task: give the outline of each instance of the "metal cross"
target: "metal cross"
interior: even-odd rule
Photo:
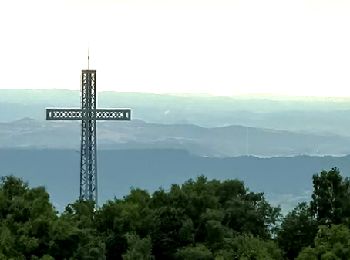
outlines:
[[[131,109],[96,109],[96,70],[82,70],[81,83],[82,87],[81,92],[81,108],[74,108],[70,109],[66,108],[46,108],[46,120],[81,120],[81,145],[80,168],[80,200],[87,200],[94,201],[97,206],[97,168],[96,145],[96,120],[131,120]]]

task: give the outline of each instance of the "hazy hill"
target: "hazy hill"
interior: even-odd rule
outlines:
[[[332,135],[310,134],[296,133],[287,131],[238,126],[214,127],[210,128],[202,127],[191,124],[165,124],[149,123],[139,120],[133,120],[129,122],[98,122],[98,147],[104,149],[183,149],[200,156],[221,157],[226,157],[244,155],[254,155],[262,157],[270,156],[288,156],[304,154],[315,155],[345,155],[350,153],[350,137]],[[18,148],[23,147],[32,148],[73,149],[80,150],[80,122],[39,121],[27,118],[21,120],[5,123],[0,123],[0,148]]]
[[[350,167],[350,157],[329,157],[289,156],[302,154],[315,155],[344,155],[350,153],[350,119],[350,99],[251,97],[223,97],[180,95],[158,95],[154,94],[101,92],[98,99],[100,107],[132,107],[132,122],[99,122],[98,129],[99,161],[98,159],[100,196],[102,201],[109,198],[126,194],[130,186],[134,186],[154,190],[160,186],[167,187],[172,183],[181,183],[191,177],[204,174],[211,178],[238,178],[246,181],[247,185],[257,191],[263,191],[276,203],[280,202],[287,207],[307,198],[311,187],[311,174],[337,166],[348,176]],[[0,90],[0,175],[14,174],[23,177],[33,185],[46,184],[57,206],[64,205],[78,197],[79,168],[80,122],[45,122],[45,107],[80,107],[80,91],[58,90]],[[237,155],[278,156],[287,156],[272,158],[241,157],[229,158]]]
[[[237,178],[243,180],[253,191],[263,191],[272,202],[282,204],[286,210],[300,201],[309,199],[312,184],[311,175],[325,169],[329,169],[335,166],[339,167],[345,177],[350,175],[350,157],[312,157],[306,156],[271,158],[241,157],[229,158],[208,158],[196,156],[180,150],[146,149],[144,150],[99,150],[98,155],[98,176],[100,202],[127,194],[131,186],[147,189],[151,191],[161,187],[168,188],[171,183],[182,183],[188,179],[203,174],[209,178],[228,179]],[[79,154],[74,150],[0,149],[0,175],[14,174],[30,181],[31,186],[45,185],[50,193],[51,198],[59,208],[77,198],[78,194],[79,174]]]
[[[100,92],[98,98],[99,107],[129,107],[133,109],[133,118],[155,123],[169,123],[174,124],[187,123],[210,127],[233,125],[240,125],[263,128],[314,133],[331,133],[349,136],[350,121],[347,117],[350,113],[350,99],[340,98],[291,98],[262,96],[218,97],[203,95],[164,95],[135,93]],[[0,121],[12,121],[27,117],[39,120],[44,120],[45,115],[44,111],[45,107],[80,107],[80,96],[79,91],[63,90],[0,90]]]

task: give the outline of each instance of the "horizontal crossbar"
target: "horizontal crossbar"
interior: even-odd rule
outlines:
[[[72,109],[49,108],[46,111],[46,120],[81,120],[85,119],[92,120],[131,120],[131,109],[107,109],[85,110],[72,108]]]

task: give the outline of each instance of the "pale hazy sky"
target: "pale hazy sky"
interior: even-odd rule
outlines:
[[[80,70],[87,68],[87,49],[90,48],[90,68],[97,70],[98,90],[132,91],[165,93],[207,93],[219,95],[229,95],[259,93],[281,95],[350,96],[350,0],[154,0],[24,0],[0,0],[0,88],[51,88],[80,89]]]

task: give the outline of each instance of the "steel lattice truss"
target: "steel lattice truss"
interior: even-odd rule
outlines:
[[[97,204],[97,168],[96,145],[96,120],[131,120],[131,109],[96,109],[96,70],[82,70],[82,88],[81,109],[77,108],[50,108],[46,109],[46,120],[81,120],[82,124],[81,131],[81,145],[80,168],[80,200],[92,200]]]
[[[90,111],[90,113],[86,112],[84,112],[80,109],[74,109],[76,108],[68,109],[61,109],[49,108],[51,109],[46,109],[46,119],[49,120],[80,120],[84,119],[82,118],[87,116],[86,113],[90,115],[91,115],[91,119],[102,120],[130,120],[130,113],[131,113],[130,109],[98,109]]]

